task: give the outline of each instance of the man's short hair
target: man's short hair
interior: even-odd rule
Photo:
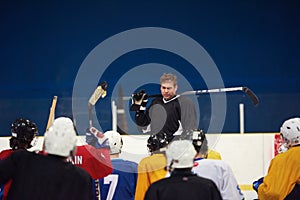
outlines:
[[[177,77],[174,75],[170,73],[164,73],[160,78],[160,82],[161,84],[165,82],[173,82],[175,86],[176,84],[177,86]]]

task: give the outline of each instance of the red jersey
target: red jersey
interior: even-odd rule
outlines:
[[[8,150],[4,150],[0,152],[0,160],[2,160],[6,158],[12,154],[13,152],[13,150],[11,149],[6,149]],[[12,180],[8,181],[4,186],[4,190],[2,200],[6,200],[8,192],[12,182]],[[0,194],[0,198],[1,200],[1,196]]]
[[[76,155],[72,158],[72,162],[73,164],[82,168],[88,172],[93,179],[100,179],[112,173],[112,164],[110,158],[110,152],[109,148],[101,148],[97,149],[94,147],[90,145],[84,145],[80,146],[77,146],[77,148]]]

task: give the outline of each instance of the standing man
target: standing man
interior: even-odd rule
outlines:
[[[197,128],[197,116],[195,106],[193,102],[189,99],[185,97],[176,94],[178,88],[177,81],[177,77],[172,74],[168,73],[164,74],[160,77],[160,86],[161,96],[157,97],[153,99],[148,110],[146,107],[148,101],[148,97],[145,91],[141,91],[132,95],[132,100],[133,102],[130,109],[132,111],[136,111],[135,117],[136,123],[139,126],[143,133],[155,134],[160,132],[167,133],[169,143],[174,137],[179,138],[184,138],[183,132],[186,130],[191,130]]]
[[[92,184],[92,179],[86,171],[78,167],[67,161],[68,157],[75,155],[77,138],[73,123],[70,118],[60,117],[55,119],[52,125],[45,134],[44,145],[44,151],[49,155],[47,156],[38,154],[22,150],[14,152],[4,160],[0,160],[0,184],[4,184],[12,179],[12,184],[7,197],[8,200],[17,199],[23,199],[38,200],[43,199],[48,200],[52,199],[61,200],[69,199],[76,200],[83,200],[81,199],[91,200],[94,198]]]
[[[258,199],[262,200],[269,199],[280,199],[291,200],[300,199],[300,161],[299,157],[300,153],[300,118],[291,118],[284,122],[280,129],[280,133],[283,140],[288,150],[284,152],[277,155],[271,160],[267,175],[261,178],[253,183],[253,189],[257,191],[258,195]]]
[[[130,161],[122,159],[119,157],[123,145],[123,141],[121,136],[118,132],[114,131],[108,131],[103,134],[108,140],[110,148],[110,156],[113,168],[113,172],[107,176],[100,180],[101,199],[122,200],[133,200],[134,198],[136,186],[137,178],[137,163]]]
[[[152,184],[150,186],[145,195],[145,200],[163,199],[164,200],[180,200],[184,199],[193,200],[221,200],[222,198],[218,189],[214,182],[210,180],[196,175],[191,170],[194,165],[194,159],[196,152],[190,140],[177,140],[170,143],[166,151],[166,155],[170,172],[171,173],[170,177],[159,180]]]
[[[38,134],[38,129],[35,123],[27,119],[20,118],[18,119],[17,119],[12,123],[10,128],[11,130],[12,137],[10,138],[9,143],[11,148],[9,149],[4,150],[0,152],[0,160],[2,160],[6,158],[11,155],[14,151],[21,150],[26,150],[30,148],[34,145],[35,145],[35,139]],[[0,199],[2,200],[6,200],[9,189],[11,184],[11,180],[4,185],[0,186]]]

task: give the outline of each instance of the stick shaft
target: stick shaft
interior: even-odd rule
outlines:
[[[55,111],[57,100],[57,96],[54,96],[52,101],[52,105],[51,106],[49,115],[47,124],[46,131],[48,131],[48,130],[52,124],[54,119]]]

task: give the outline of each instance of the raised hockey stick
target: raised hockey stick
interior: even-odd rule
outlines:
[[[88,105],[89,120],[89,124],[90,128],[93,127],[93,123],[92,110],[95,105],[101,96],[101,98],[104,98],[106,96],[107,92],[107,88],[108,86],[106,81],[103,81],[95,90],[89,100]],[[99,179],[94,179],[95,189],[96,195],[96,199],[101,200],[100,191],[100,186]]]
[[[108,86],[106,81],[103,81],[95,90],[89,100],[88,105],[89,120],[89,124],[91,128],[93,125],[92,110],[94,105],[96,104],[100,97],[103,98],[106,96],[107,92],[107,88]]]
[[[46,129],[47,132],[48,130],[52,124],[54,120],[55,116],[55,111],[57,100],[57,96],[54,96],[52,101],[52,105],[51,106],[49,115],[47,124]]]
[[[215,89],[211,89],[198,90],[190,91],[186,91],[180,94],[181,95],[197,95],[213,93],[219,93],[228,92],[241,91],[248,95],[252,102],[254,106],[258,105],[259,101],[258,97],[256,95],[252,90],[247,87],[239,86],[241,87],[220,88]],[[152,95],[148,95],[148,98],[152,98],[162,96],[161,94],[156,94]],[[131,97],[127,98],[126,97],[123,99],[131,99]]]

